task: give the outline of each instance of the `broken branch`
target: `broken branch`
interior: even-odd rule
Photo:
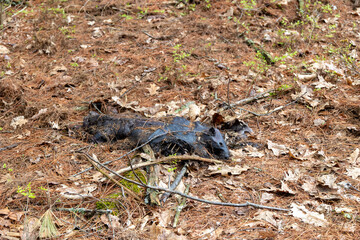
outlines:
[[[267,209],[271,210],[284,211],[289,211],[289,209],[280,208],[261,205],[249,202],[239,204],[228,202],[222,203],[224,202],[219,202],[211,201],[199,198],[192,196],[176,191],[160,187],[152,186],[146,185],[148,184],[143,184],[127,178],[118,174],[114,171],[108,167],[93,158],[89,155],[85,153],[86,157],[89,158],[94,166],[95,168],[98,165],[102,167],[116,175],[118,177],[124,180],[137,185],[155,190],[161,191],[168,192],[172,194],[176,194],[187,198],[196,201],[209,204],[216,205],[224,206],[237,207],[246,207],[251,206],[255,208]]]
[[[93,165],[93,167],[105,176],[115,184],[120,187],[124,186],[121,183],[114,179],[106,173],[99,168],[98,166],[99,165],[103,167],[104,165],[100,163],[100,162],[96,160],[86,153],[84,153],[84,155],[89,162]],[[127,188],[121,188],[123,189],[130,195],[138,200],[141,200],[137,195]],[[97,163],[98,165],[96,165]],[[139,185],[138,183],[137,185]]]
[[[178,156],[171,156],[165,157],[149,162],[145,162],[137,164],[130,166],[124,168],[117,171],[116,172],[117,174],[121,174],[132,170],[133,169],[131,168],[136,169],[157,164],[166,162],[170,162],[175,160],[177,161],[181,161],[192,160],[205,162],[212,163],[216,163],[220,164],[223,162],[218,160],[213,159],[209,159],[196,156],[182,155]],[[110,174],[111,177],[115,176],[112,174]],[[101,179],[100,181],[104,180],[105,179]]]
[[[244,105],[257,100],[260,99],[265,98],[269,96],[271,92],[275,92],[277,90],[273,89],[271,90],[269,90],[265,92],[261,93],[251,97],[240,100],[230,105],[232,107],[236,106],[237,105]]]
[[[2,148],[0,148],[0,152],[6,150],[11,149],[16,147],[21,143],[16,143],[8,146],[6,146]]]
[[[185,174],[187,170],[187,165],[186,163],[178,174],[169,188],[171,190],[175,190],[178,185],[179,185],[181,180]],[[169,196],[170,196],[170,194],[169,192],[165,192],[161,197],[161,202],[164,204]]]
[[[274,109],[273,110],[266,113],[258,113],[242,108],[235,107],[237,108],[237,109],[245,111],[250,113],[256,116],[268,116],[275,112],[276,112],[283,109],[288,106],[294,104],[296,102],[307,93],[305,92],[294,100],[282,106],[280,106]],[[237,114],[239,114],[238,112]]]
[[[144,143],[135,148],[121,156],[113,160],[108,161],[102,164],[107,165],[113,162],[117,161],[143,147],[148,144],[155,139],[159,137],[165,136],[165,135],[169,134],[169,132],[165,132],[165,133],[157,135],[150,139]],[[168,161],[174,160],[179,158],[179,160],[194,160],[207,162],[216,163],[220,163],[222,162],[217,160],[211,159],[209,159],[196,156],[190,156],[182,155],[187,157],[187,159],[182,159],[182,157],[180,156],[173,156],[172,155],[173,159],[167,159],[166,157],[164,161]],[[71,176],[69,177],[74,177],[81,174],[93,169],[93,167],[90,167],[86,169]],[[174,131],[170,133],[181,132],[189,132],[187,131]],[[125,171],[130,171],[131,169],[127,170]],[[153,161],[156,163],[159,163],[155,161]]]

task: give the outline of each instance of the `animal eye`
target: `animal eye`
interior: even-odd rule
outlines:
[[[222,146],[223,146],[223,143],[220,142],[219,145]]]

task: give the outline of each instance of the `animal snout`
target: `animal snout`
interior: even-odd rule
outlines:
[[[223,159],[228,160],[230,157],[230,153],[231,152],[227,151],[222,154],[223,156],[222,155]]]

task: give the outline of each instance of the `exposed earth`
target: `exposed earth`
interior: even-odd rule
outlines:
[[[222,1],[214,0],[163,1],[91,0],[33,0],[29,1],[5,1],[3,21],[0,36],[0,239],[35,239],[39,238],[66,239],[360,239],[360,150],[360,72],[358,59],[360,39],[360,11],[357,1],[261,0]],[[173,195],[161,206],[144,202],[146,190],[122,180],[122,188],[107,179],[96,169],[72,176],[92,166],[88,156],[103,162],[119,158],[133,148],[126,140],[99,144],[90,143],[81,128],[83,119],[91,111],[111,115],[125,114],[153,119],[178,116],[219,128],[235,119],[246,122],[254,132],[245,139],[223,131],[231,155],[230,159],[217,164],[192,161],[177,190],[183,193],[189,185],[189,195],[214,202],[251,203],[258,205],[242,207],[218,206],[187,199],[178,219],[177,226],[173,227],[176,208],[183,199]],[[178,160],[151,166],[149,171],[158,175],[158,186],[167,188],[169,179],[173,179],[182,167],[183,161]],[[127,167],[130,160],[135,163],[162,157],[139,149],[107,166],[115,171]],[[139,178],[150,184],[151,179],[144,168],[136,171]],[[135,181],[140,180],[130,171],[124,175]],[[267,209],[260,206],[268,206],[280,209]]]

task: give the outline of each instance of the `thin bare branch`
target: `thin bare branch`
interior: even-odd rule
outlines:
[[[6,150],[11,149],[16,147],[21,143],[14,143],[16,144],[11,144],[11,145],[0,148],[0,152]]]
[[[248,112],[256,116],[268,116],[275,112],[279,111],[290,105],[294,104],[296,102],[307,93],[305,92],[294,100],[282,106],[280,106],[266,113],[258,113],[242,108],[235,107],[237,108],[235,109],[237,109]],[[239,114],[238,112],[237,114]]]
[[[166,132],[162,134],[157,135],[153,137],[144,143],[136,147],[130,151],[117,158],[113,160],[108,161],[102,164],[107,165],[113,162],[117,161],[143,147],[148,144],[155,139],[166,135],[171,133],[184,132],[189,132],[189,130],[185,130],[187,131],[176,131]],[[86,169],[71,176],[69,177],[74,177],[81,174],[93,169],[93,167],[91,167]],[[193,157],[191,156],[192,159],[187,159],[189,160],[193,160],[206,161],[205,158]],[[208,160],[211,162],[215,162],[215,160]],[[197,132],[199,131],[195,131],[193,132]],[[190,157],[189,155],[188,158]]]
[[[100,172],[115,184],[120,187],[124,186],[121,183],[114,179],[106,173],[99,168],[99,166],[100,166],[104,167],[104,165],[100,163],[100,162],[96,160],[88,154],[86,153],[84,153],[84,155],[86,158],[94,167],[96,169]],[[138,200],[142,200],[137,195],[127,188],[121,188],[123,189],[130,195]],[[137,183],[137,185],[141,185],[141,183]],[[107,167],[104,168],[108,169],[107,168]]]
[[[165,157],[149,162],[144,162],[137,164],[130,166],[123,168],[115,172],[118,174],[121,174],[132,170],[133,169],[131,168],[136,169],[157,164],[161,163],[175,161],[173,160],[179,161],[183,161],[190,160],[206,162],[211,163],[216,163],[220,164],[223,162],[222,161],[214,159],[203,158],[198,156],[182,155],[178,156],[171,156]],[[112,174],[108,174],[113,177],[114,175]],[[106,179],[104,179],[99,180],[102,181]]]
[[[85,153],[84,155],[89,159],[90,159],[94,166],[98,165],[102,167],[111,172],[120,178],[134,184],[148,188],[155,190],[161,191],[168,192],[172,194],[176,194],[187,198],[196,201],[209,204],[216,205],[224,206],[237,207],[244,207],[251,206],[255,208],[267,209],[271,210],[282,211],[289,211],[289,209],[274,207],[266,206],[248,202],[240,204],[233,203],[227,202],[227,203],[211,201],[199,198],[182,193],[177,191],[171,190],[165,188],[146,185],[143,186],[142,184],[135,181],[127,178],[118,174],[114,171],[108,167],[93,158],[89,155]]]
[[[171,190],[175,190],[178,185],[180,184],[181,180],[185,174],[187,170],[187,165],[185,162],[185,164],[181,170],[177,175],[173,182],[170,186],[169,189]],[[161,197],[161,202],[164,204],[170,195],[170,193],[169,192],[165,192]]]
[[[103,210],[99,209],[93,209],[77,208],[55,208],[56,211],[65,211],[77,213],[93,213],[108,214],[114,212],[110,209]]]
[[[255,101],[259,99],[268,97],[269,96],[271,92],[275,92],[277,90],[273,89],[271,90],[269,90],[265,92],[261,93],[251,97],[240,100],[230,105],[231,106],[233,107],[239,105],[244,105],[251,102]]]

